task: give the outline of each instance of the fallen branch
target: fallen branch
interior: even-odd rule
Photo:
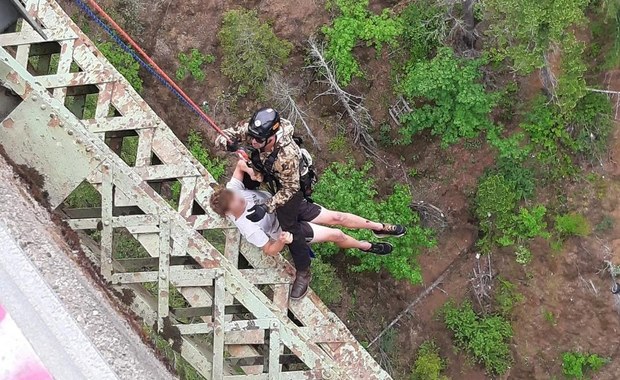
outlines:
[[[419,303],[426,297],[436,288],[441,284],[449,272],[451,267],[449,267],[428,287],[412,302],[393,320],[370,342],[368,346],[369,348],[379,340],[386,332],[392,328],[404,317],[412,311],[415,306]]]
[[[324,54],[324,47],[318,43],[312,36],[309,40],[311,63],[307,68],[316,70],[323,78],[320,82],[326,85],[327,89],[316,97],[328,95],[334,96],[344,109],[351,122],[351,131],[353,135],[354,142],[360,144],[366,153],[378,158],[376,151],[376,143],[369,132],[374,123],[368,109],[363,106],[363,97],[354,95],[341,88],[336,79],[335,72],[331,63],[326,60]]]
[[[299,108],[295,98],[300,95],[301,91],[298,87],[293,87],[279,75],[271,75],[268,82],[269,88],[276,106],[289,121],[295,126],[298,122],[304,126],[308,136],[312,139],[313,145],[320,151],[321,149],[318,140],[314,135],[306,121],[307,114]]]

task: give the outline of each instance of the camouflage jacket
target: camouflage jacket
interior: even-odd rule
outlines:
[[[287,119],[281,119],[281,127],[277,133],[277,138],[275,146],[280,148],[276,159],[273,166],[274,173],[281,186],[271,199],[265,203],[270,213],[272,213],[279,207],[283,205],[296,193],[300,190],[300,168],[301,154],[299,146],[293,140],[294,127]],[[251,145],[250,139],[247,134],[248,126],[247,122],[238,124],[234,127],[228,128],[223,131],[228,137]],[[220,135],[216,140],[216,145],[222,149],[226,149],[226,138]],[[263,163],[267,159],[271,152],[261,152],[260,157]]]

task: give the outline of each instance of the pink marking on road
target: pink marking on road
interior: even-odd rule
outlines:
[[[10,380],[53,380],[52,376],[49,373],[43,366],[36,362],[32,362],[24,365]]]
[[[2,322],[2,321],[5,317],[6,313],[5,309],[0,305],[0,322]]]

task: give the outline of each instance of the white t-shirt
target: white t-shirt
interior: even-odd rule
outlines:
[[[235,178],[231,178],[226,187],[243,197],[246,201],[246,209],[242,215],[236,219],[232,216],[228,218],[236,225],[240,232],[248,242],[260,248],[266,245],[270,239],[277,240],[279,237],[281,230],[275,213],[267,213],[263,219],[256,223],[247,219],[248,210],[253,207],[256,203],[264,203],[272,196],[268,192],[256,190],[247,190],[242,182]]]

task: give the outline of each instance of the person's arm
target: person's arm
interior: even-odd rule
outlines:
[[[292,234],[282,231],[278,240],[271,240],[266,244],[264,245],[262,249],[265,254],[269,256],[274,256],[280,253],[286,244],[290,244],[292,241]]]
[[[300,182],[299,163],[300,159],[294,151],[289,151],[290,153],[286,155],[278,155],[278,158],[274,164],[274,169],[279,173],[279,177],[281,188],[274,196],[265,203],[268,212],[273,213],[279,207],[283,205],[297,193],[300,189]]]
[[[245,160],[239,159],[235,167],[232,177],[242,182],[244,177],[244,172],[248,174],[252,180],[262,182],[262,177],[260,173],[256,173],[252,168],[248,166],[248,164]]]
[[[220,135],[216,138],[215,143],[216,147],[222,150],[227,150],[228,146],[228,139],[238,142],[244,141],[247,133],[248,127],[247,123],[241,123],[241,122],[231,128],[224,129],[223,132],[225,136]]]

